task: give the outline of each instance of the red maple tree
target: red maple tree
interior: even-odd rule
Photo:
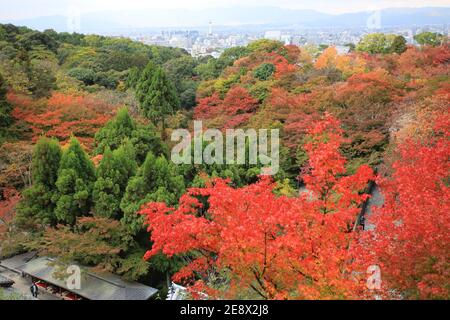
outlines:
[[[359,193],[372,177],[372,171],[367,167],[362,167],[355,175],[343,177],[345,160],[339,155],[338,148],[342,140],[338,122],[328,115],[309,130],[311,141],[306,147],[309,153],[311,171],[304,178],[310,193],[296,197],[276,196],[273,191],[275,184],[268,178],[262,178],[258,183],[237,189],[233,188],[224,180],[215,180],[206,187],[189,189],[181,199],[177,208],[169,208],[163,203],[149,203],[142,208],[141,214],[145,215],[153,246],[144,256],[147,260],[160,252],[168,256],[183,254],[190,256],[190,263],[173,276],[175,281],[183,281],[192,286],[193,290],[205,292],[213,297],[232,298],[258,295],[265,299],[354,297],[361,283],[352,279],[350,272],[350,256],[349,245],[357,234],[352,231],[359,210],[358,206],[367,196]],[[227,276],[226,290],[220,290],[217,282],[211,278],[220,279],[224,272]],[[201,199],[207,199],[207,207]]]
[[[399,146],[399,158],[393,165],[393,175],[378,180],[386,202],[369,220],[376,228],[364,234],[361,240],[362,260],[369,264],[374,264],[380,267],[386,295],[395,293],[404,298],[423,299],[447,299],[450,293],[448,283],[450,275],[449,267],[450,255],[450,221],[449,217],[450,207],[449,173],[450,167],[449,157],[450,153],[450,118],[447,113],[438,119],[434,127],[434,136],[420,141],[409,139]]]
[[[35,141],[42,135],[58,138],[60,141],[65,142],[73,135],[77,137],[82,143],[88,146],[93,142],[93,138],[96,132],[100,128],[108,121],[117,107],[102,100],[89,95],[81,95],[77,96],[54,92],[48,100],[41,99],[35,102],[29,98],[10,92],[7,97],[14,107],[13,116],[18,120],[24,121],[32,129],[33,135],[33,141]]]

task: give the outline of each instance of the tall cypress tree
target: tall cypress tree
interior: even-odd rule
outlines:
[[[153,62],[150,61],[144,69],[140,75],[139,79],[137,80],[135,85],[136,87],[136,97],[140,104],[142,104],[145,99],[145,97],[149,95],[149,91],[152,81],[156,67]]]
[[[139,79],[141,75],[141,71],[136,67],[132,67],[129,72],[127,78],[126,82],[125,84],[127,88],[131,88],[136,89]]]
[[[55,204],[51,201],[57,191],[56,184],[61,156],[61,148],[56,140],[43,137],[38,140],[33,153],[32,168],[32,176],[33,182],[32,186],[24,191],[22,195],[22,199],[17,208],[17,220],[19,224],[23,226],[31,225],[38,223],[54,225],[56,222],[56,217],[54,212]]]
[[[112,152],[109,148],[106,149],[97,171],[97,180],[94,185],[93,191],[94,213],[97,216],[120,219],[122,215],[120,207],[120,203],[125,192],[129,179],[134,176],[137,168],[134,149],[130,142],[126,141],[120,148]]]
[[[180,106],[180,102],[173,84],[169,80],[161,67],[157,67],[154,72],[150,85],[145,93],[144,92],[136,94],[140,104],[141,113],[156,124],[161,123],[162,127],[163,137],[165,130],[165,120],[167,116],[173,114]],[[145,85],[148,85],[148,80],[144,77]]]
[[[164,156],[156,157],[150,152],[149,152],[144,163],[138,171],[137,175],[130,180],[127,186],[125,194],[122,200],[121,205],[124,215],[121,221],[129,229],[132,234],[136,234],[140,231],[144,229],[143,222],[143,218],[137,213],[141,206],[148,202],[164,202],[170,205],[175,205],[182,194],[185,188],[183,176],[179,172],[176,166],[172,163],[166,160]]]
[[[93,184],[95,180],[95,170],[92,162],[82,148],[79,142],[76,138],[71,138],[69,148],[63,153],[58,173],[58,178],[56,182],[57,194],[55,197],[56,203],[55,215],[59,222],[73,225],[77,217],[89,214],[91,207],[91,196]]]

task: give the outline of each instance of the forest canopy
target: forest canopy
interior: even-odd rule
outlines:
[[[2,258],[31,250],[142,282],[158,288],[162,299],[171,280],[186,286],[194,299],[199,292],[218,299],[372,299],[376,297],[411,299],[449,299],[449,156],[450,46],[445,35],[425,32],[415,36],[416,45],[409,45],[401,35],[377,33],[367,35],[346,54],[340,54],[334,46],[300,47],[270,40],[257,40],[244,47],[227,48],[219,58],[208,57],[194,58],[182,49],[147,45],[127,39],[72,33],[41,32],[8,24],[0,25],[0,234]],[[170,160],[171,134],[175,129],[193,130],[193,120],[202,121],[204,129],[278,129],[280,133],[280,171],[273,177],[260,177],[262,164],[175,164]],[[374,291],[367,289],[365,275],[371,264],[383,269],[383,286]],[[364,216],[375,186],[382,193],[384,204]]]

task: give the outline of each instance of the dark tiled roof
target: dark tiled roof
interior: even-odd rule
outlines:
[[[0,262],[0,266],[1,266],[13,271],[20,272],[20,270],[18,270],[18,268],[32,259],[36,256],[36,252],[28,252],[26,253],[14,256],[10,258],[1,260]]]
[[[81,283],[81,289],[68,289],[66,281],[55,274],[61,266],[55,260],[45,257],[39,257],[19,267],[21,271],[32,276],[76,294],[87,299],[94,300],[147,300],[153,296],[157,291],[157,289],[135,282],[125,281],[118,276],[110,274],[96,274],[88,270],[82,268]]]

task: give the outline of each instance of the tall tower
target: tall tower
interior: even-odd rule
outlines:
[[[208,35],[211,36],[213,35],[212,28],[212,21],[209,21],[209,30]]]

